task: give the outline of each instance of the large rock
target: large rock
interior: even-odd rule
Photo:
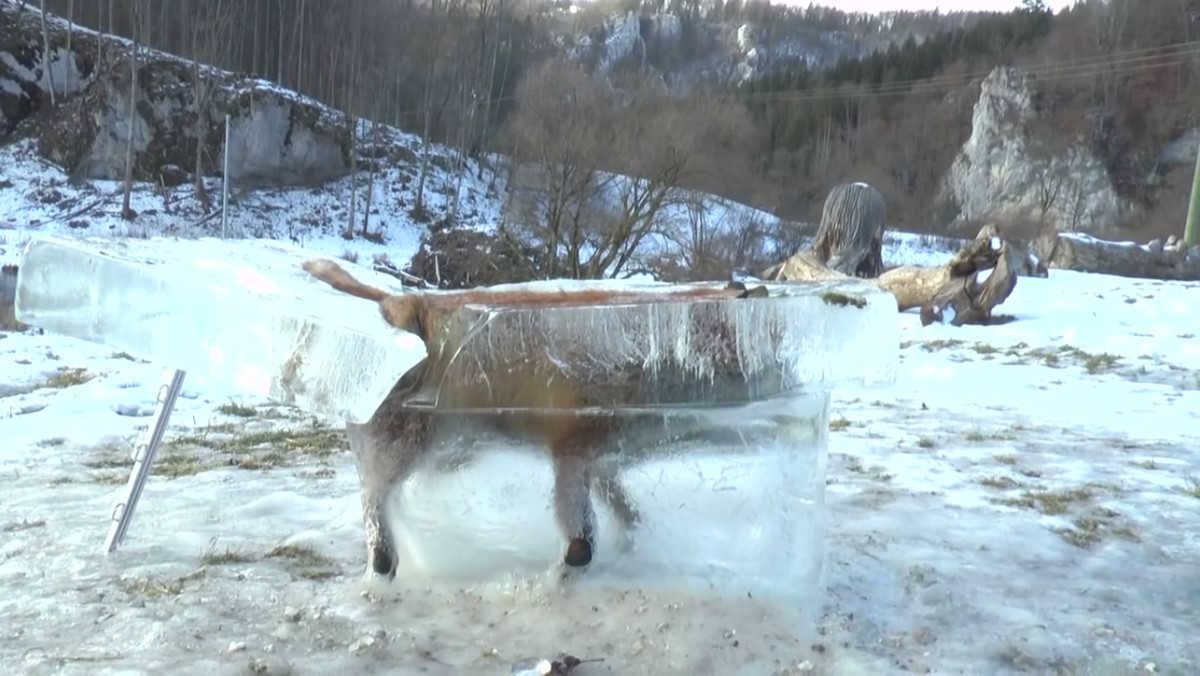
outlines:
[[[3,2],[0,6],[0,142],[6,140],[19,123],[40,107],[43,98],[52,90],[57,98],[78,92],[86,80],[94,71],[94,61],[67,49],[64,42],[60,48],[52,38],[47,69],[41,40],[39,14],[33,11],[19,11],[15,5]],[[89,36],[74,36],[73,45],[90,41]]]
[[[133,52],[128,42],[81,31],[73,32],[68,50],[67,25],[56,18],[50,21],[51,68],[44,68],[40,24],[36,11],[17,12],[11,5],[0,5],[0,108],[5,136],[26,131],[37,136],[40,154],[77,177],[117,181],[124,177],[126,150],[132,134],[135,180],[157,181],[180,166],[192,171],[201,142],[197,120],[204,121],[202,173],[220,175],[224,149],[224,115],[230,112],[230,178],[242,185],[309,185],[342,176],[349,170],[349,125],[344,115],[275,85],[206,67],[201,70],[202,83],[212,92],[202,111],[196,104],[195,74],[191,62],[157,52],[142,55],[137,74],[135,106],[129,107]],[[48,81],[53,82],[58,104],[52,108],[45,93]]]
[[[1106,167],[1087,147],[1079,143],[1053,145],[1033,131],[1037,116],[1030,79],[1024,72],[1008,67],[998,67],[983,80],[979,99],[973,109],[972,132],[944,178],[940,200],[956,203],[962,220],[982,220],[1045,219],[1047,225],[1064,230],[1113,231],[1129,211],[1130,205],[1116,193]]]

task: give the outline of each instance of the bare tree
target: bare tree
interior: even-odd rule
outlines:
[[[141,47],[138,39],[143,27],[142,23],[143,11],[141,0],[135,0],[133,7],[133,18],[134,29],[132,33],[132,47],[129,59],[130,67],[130,74],[128,108],[128,122],[122,208],[121,215],[124,220],[133,220],[137,215],[131,207],[131,198],[134,164],[133,141],[135,133],[135,121],[139,116],[137,108],[138,76]]]
[[[421,112],[423,121],[421,162],[415,199],[414,211],[416,215],[423,216],[425,212],[424,195],[430,167],[430,141],[435,113],[435,90],[434,86],[446,33],[450,24],[451,11],[450,0],[430,0],[428,16],[429,28],[424,38],[428,41],[428,48],[425,56],[426,60],[425,75],[421,100]]]
[[[196,148],[193,176],[194,193],[205,213],[211,211],[211,201],[204,184],[205,166],[209,132],[212,122],[210,111],[215,80],[202,71],[202,64],[213,63],[227,47],[230,31],[232,14],[229,10],[232,0],[202,0],[196,3],[206,8],[187,15],[190,26],[192,65],[192,101],[195,111],[193,130]],[[188,0],[189,5],[197,0]]]
[[[42,68],[50,98],[51,107],[56,107],[56,97],[54,89],[53,72],[53,68],[51,62],[51,48],[47,23],[47,16],[45,6],[45,0],[41,0],[40,11],[40,17],[43,45],[43,59]]]
[[[667,213],[686,204],[684,182],[711,180],[734,164],[743,147],[745,120],[725,114],[730,110],[702,97],[679,102],[666,97],[662,82],[638,73],[619,78],[614,85],[588,72],[583,66],[554,60],[533,69],[517,84],[517,106],[506,130],[507,145],[515,161],[508,212],[516,227],[544,246],[547,275],[563,274],[582,279],[617,275],[631,263],[647,241],[671,241],[680,225]]]
[[[373,206],[373,199],[378,165],[382,155],[380,147],[379,121],[384,94],[382,88],[373,87],[372,108],[371,141],[371,149],[368,184],[362,220],[361,236],[365,238],[371,237],[369,227],[370,216]]]
[[[1108,2],[1091,5],[1094,50],[1100,54],[1111,56],[1120,48],[1125,39],[1133,4],[1132,0],[1109,0]],[[1123,77],[1113,68],[1107,68],[1098,73],[1092,87],[1099,89],[1099,96],[1094,97],[1103,103],[1105,109],[1111,109],[1116,99],[1119,83]]]
[[[338,41],[345,46],[346,55],[343,61],[345,69],[342,80],[345,84],[345,111],[349,125],[350,135],[350,194],[348,215],[342,237],[349,241],[354,238],[357,222],[358,170],[360,114],[359,99],[361,95],[363,51],[365,42],[363,34],[365,27],[362,11],[363,0],[348,0],[353,6],[347,10],[347,19],[342,22],[343,39]]]

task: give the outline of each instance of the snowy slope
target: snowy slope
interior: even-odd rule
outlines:
[[[205,217],[189,185],[166,189],[143,183],[135,184],[130,204],[138,215],[132,222],[121,219],[122,187],[119,182],[96,181],[71,183],[63,171],[39,158],[29,141],[0,148],[0,263],[19,262],[21,245],[37,234],[89,236],[142,236],[160,234],[188,237],[221,235],[220,201],[221,181],[213,178],[205,183],[217,209]],[[376,237],[345,239],[341,236],[348,220],[351,189],[349,177],[315,188],[232,191],[227,236],[286,240],[330,256],[357,255],[368,263],[375,254],[384,254],[401,266],[415,253],[428,225],[415,222],[410,214],[415,202],[417,167],[403,163],[382,168],[376,178],[368,231]],[[492,227],[498,220],[501,202],[487,188],[488,173],[479,181],[471,164],[460,189],[456,223],[468,227]],[[459,175],[439,166],[450,167],[449,154],[437,147],[435,164],[426,187],[426,209],[434,221],[451,213]],[[390,129],[381,133],[390,146],[420,152],[419,138]],[[368,176],[364,170],[358,178],[355,230],[361,232]]]
[[[399,593],[361,595],[364,558],[356,472],[342,436],[293,411],[226,392],[186,390],[124,547],[110,560],[100,554],[111,504],[127,478],[129,444],[146,424],[165,365],[142,364],[94,345],[48,335],[0,333],[0,590],[0,663],[28,674],[243,673],[506,673],[513,659],[562,651],[606,659],[574,673],[796,673],[875,674],[931,670],[937,673],[1195,673],[1200,667],[1200,585],[1200,323],[1200,286],[1054,271],[1049,279],[1022,279],[1004,309],[1018,320],[999,327],[920,327],[917,316],[904,314],[899,382],[891,389],[836,393],[828,477],[829,593],[820,636],[790,637],[759,599],[725,606],[686,595],[581,591],[566,600],[540,587],[460,589],[401,586]],[[937,258],[910,242],[888,249],[893,263],[908,255]]]

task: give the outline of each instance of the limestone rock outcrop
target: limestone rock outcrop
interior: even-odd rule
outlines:
[[[1102,232],[1115,230],[1131,207],[1116,191],[1105,165],[1082,143],[1050,143],[1035,132],[1037,117],[1032,82],[1021,70],[999,66],[982,81],[979,99],[973,109],[971,134],[945,176],[939,200],[957,205],[958,218],[968,221],[1035,219],[1063,231],[1083,230]]]
[[[78,29],[70,32],[62,20],[49,16],[50,59],[45,59],[39,15],[6,3],[0,9],[0,143],[15,135],[35,135],[40,154],[76,177],[105,180],[123,180],[127,147],[132,134],[135,180],[162,181],[195,169],[197,152],[202,153],[201,173],[219,176],[223,167],[225,113],[230,114],[229,175],[238,184],[266,186],[313,185],[342,176],[350,170],[350,127],[345,115],[273,84],[208,67],[199,68],[200,87],[196,86],[197,71],[189,61],[151,50],[142,50],[138,63],[133,107],[130,102],[134,52],[129,42]],[[51,106],[49,90],[56,92]]]

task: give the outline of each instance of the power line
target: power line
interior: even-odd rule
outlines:
[[[1098,55],[1060,61],[1051,61],[1035,65],[1014,67],[1017,71],[1031,76],[1044,83],[1055,82],[1106,75],[1124,75],[1161,68],[1184,65],[1200,57],[1200,39],[1152,47],[1118,51],[1103,55]],[[903,94],[939,93],[985,78],[990,71],[891,82],[879,85],[866,85],[850,82],[831,87],[782,90],[733,94],[733,99],[760,101],[768,103],[798,103],[878,98]],[[492,103],[513,103],[528,98],[517,93],[491,99]],[[398,112],[398,117],[421,113],[420,109]],[[453,103],[442,110],[460,110],[462,105]]]
[[[1160,47],[1116,52],[1112,54],[1016,68],[1020,72],[1031,75],[1044,83],[1105,74],[1124,74],[1185,64],[1195,57],[1200,57],[1200,41],[1191,41]],[[958,76],[941,76],[933,78],[891,82],[856,91],[847,89],[865,86],[857,83],[848,83],[835,87],[751,93],[742,96],[743,99],[795,102],[855,98],[881,97],[894,94],[936,92],[949,88],[959,87],[973,80],[985,77],[986,73],[977,72]]]

